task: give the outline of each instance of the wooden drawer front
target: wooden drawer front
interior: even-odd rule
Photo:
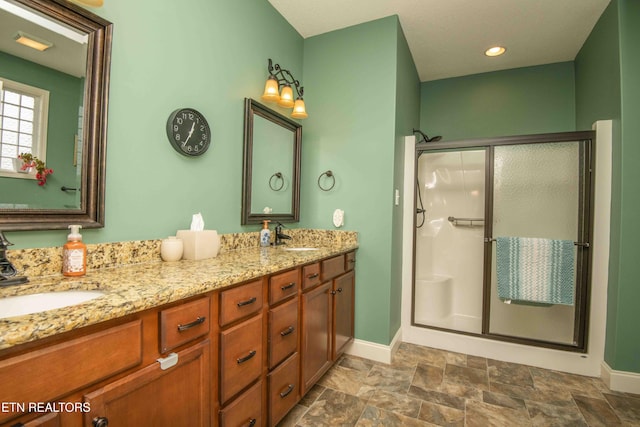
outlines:
[[[253,426],[258,427],[264,425],[262,418],[262,386],[263,382],[261,380],[231,403],[225,408],[220,411],[220,427],[224,427]]]
[[[269,368],[271,369],[297,350],[298,336],[298,299],[294,299],[286,303],[269,311]]]
[[[219,316],[220,326],[225,326],[235,321],[251,315],[261,310],[263,303],[262,281],[261,279],[242,286],[221,292],[220,297],[220,314]]]
[[[268,376],[268,390],[270,414],[270,425],[276,425],[298,401],[300,397],[299,382],[299,354],[296,353],[284,363],[273,371]]]
[[[160,311],[160,352],[164,353],[186,343],[209,333],[209,324],[210,298],[206,297],[165,310]]]
[[[173,426],[205,427],[211,426],[211,408],[210,341],[205,340],[177,352],[177,364],[163,370],[160,363],[154,363],[125,376],[83,396],[90,410],[84,413],[84,426],[95,426],[94,419],[101,417],[105,418],[109,426]]]
[[[355,252],[350,252],[345,255],[345,270],[348,271],[354,269],[356,260],[355,259]]]
[[[322,280],[323,282],[333,278],[341,274],[345,271],[345,264],[344,257],[345,256],[342,255],[331,258],[322,261]]]
[[[220,342],[220,389],[221,403],[223,404],[240,391],[260,376],[262,365],[262,314],[222,332]]]
[[[8,359],[0,361],[0,402],[46,402],[61,396],[66,393],[93,383],[140,364],[142,359],[142,321],[136,320],[125,324],[109,328],[105,330]],[[16,414],[0,412],[0,422]]]
[[[293,295],[297,294],[299,287],[299,269],[295,269],[290,271],[272,276],[269,281],[269,301],[270,305],[280,302]]]
[[[305,290],[317,285],[321,283],[320,276],[320,263],[316,263],[303,267],[302,289]]]

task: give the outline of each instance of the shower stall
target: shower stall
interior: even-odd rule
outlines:
[[[425,142],[415,144],[415,203],[411,324],[415,326],[515,343],[579,352],[585,352],[588,321],[592,194],[594,159],[592,152],[595,131],[578,132],[485,139],[452,142]],[[518,296],[532,293],[545,295],[535,299]],[[510,286],[518,294],[516,298],[504,290]],[[562,287],[563,297],[558,297],[554,285]]]

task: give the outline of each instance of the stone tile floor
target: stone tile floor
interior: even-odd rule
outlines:
[[[403,343],[397,352],[391,366],[351,356],[344,356],[280,423],[281,427],[296,426],[503,426],[640,426],[640,395],[612,392],[598,379],[445,351]]]

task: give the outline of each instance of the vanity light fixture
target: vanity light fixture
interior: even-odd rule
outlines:
[[[52,47],[54,44],[48,41],[26,33],[22,31],[18,31],[13,37],[16,42],[23,45],[37,50],[42,52]]]
[[[506,52],[506,48],[502,46],[495,46],[490,48],[485,51],[485,55],[489,57],[494,57],[499,56],[505,53]]]
[[[267,102],[277,102],[281,107],[288,108],[293,108],[291,117],[298,119],[303,119],[308,117],[303,98],[304,87],[300,86],[300,82],[296,80],[289,70],[282,69],[279,64],[273,65],[272,59],[268,59],[268,68],[269,76],[266,82],[264,92],[261,99]],[[294,102],[293,90],[291,86],[295,87],[297,97]]]

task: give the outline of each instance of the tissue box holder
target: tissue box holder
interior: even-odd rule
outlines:
[[[176,236],[179,239],[183,240],[183,259],[192,260],[199,260],[216,257],[219,251],[220,245],[220,240],[216,230],[204,230],[200,231],[182,230],[178,230]]]

